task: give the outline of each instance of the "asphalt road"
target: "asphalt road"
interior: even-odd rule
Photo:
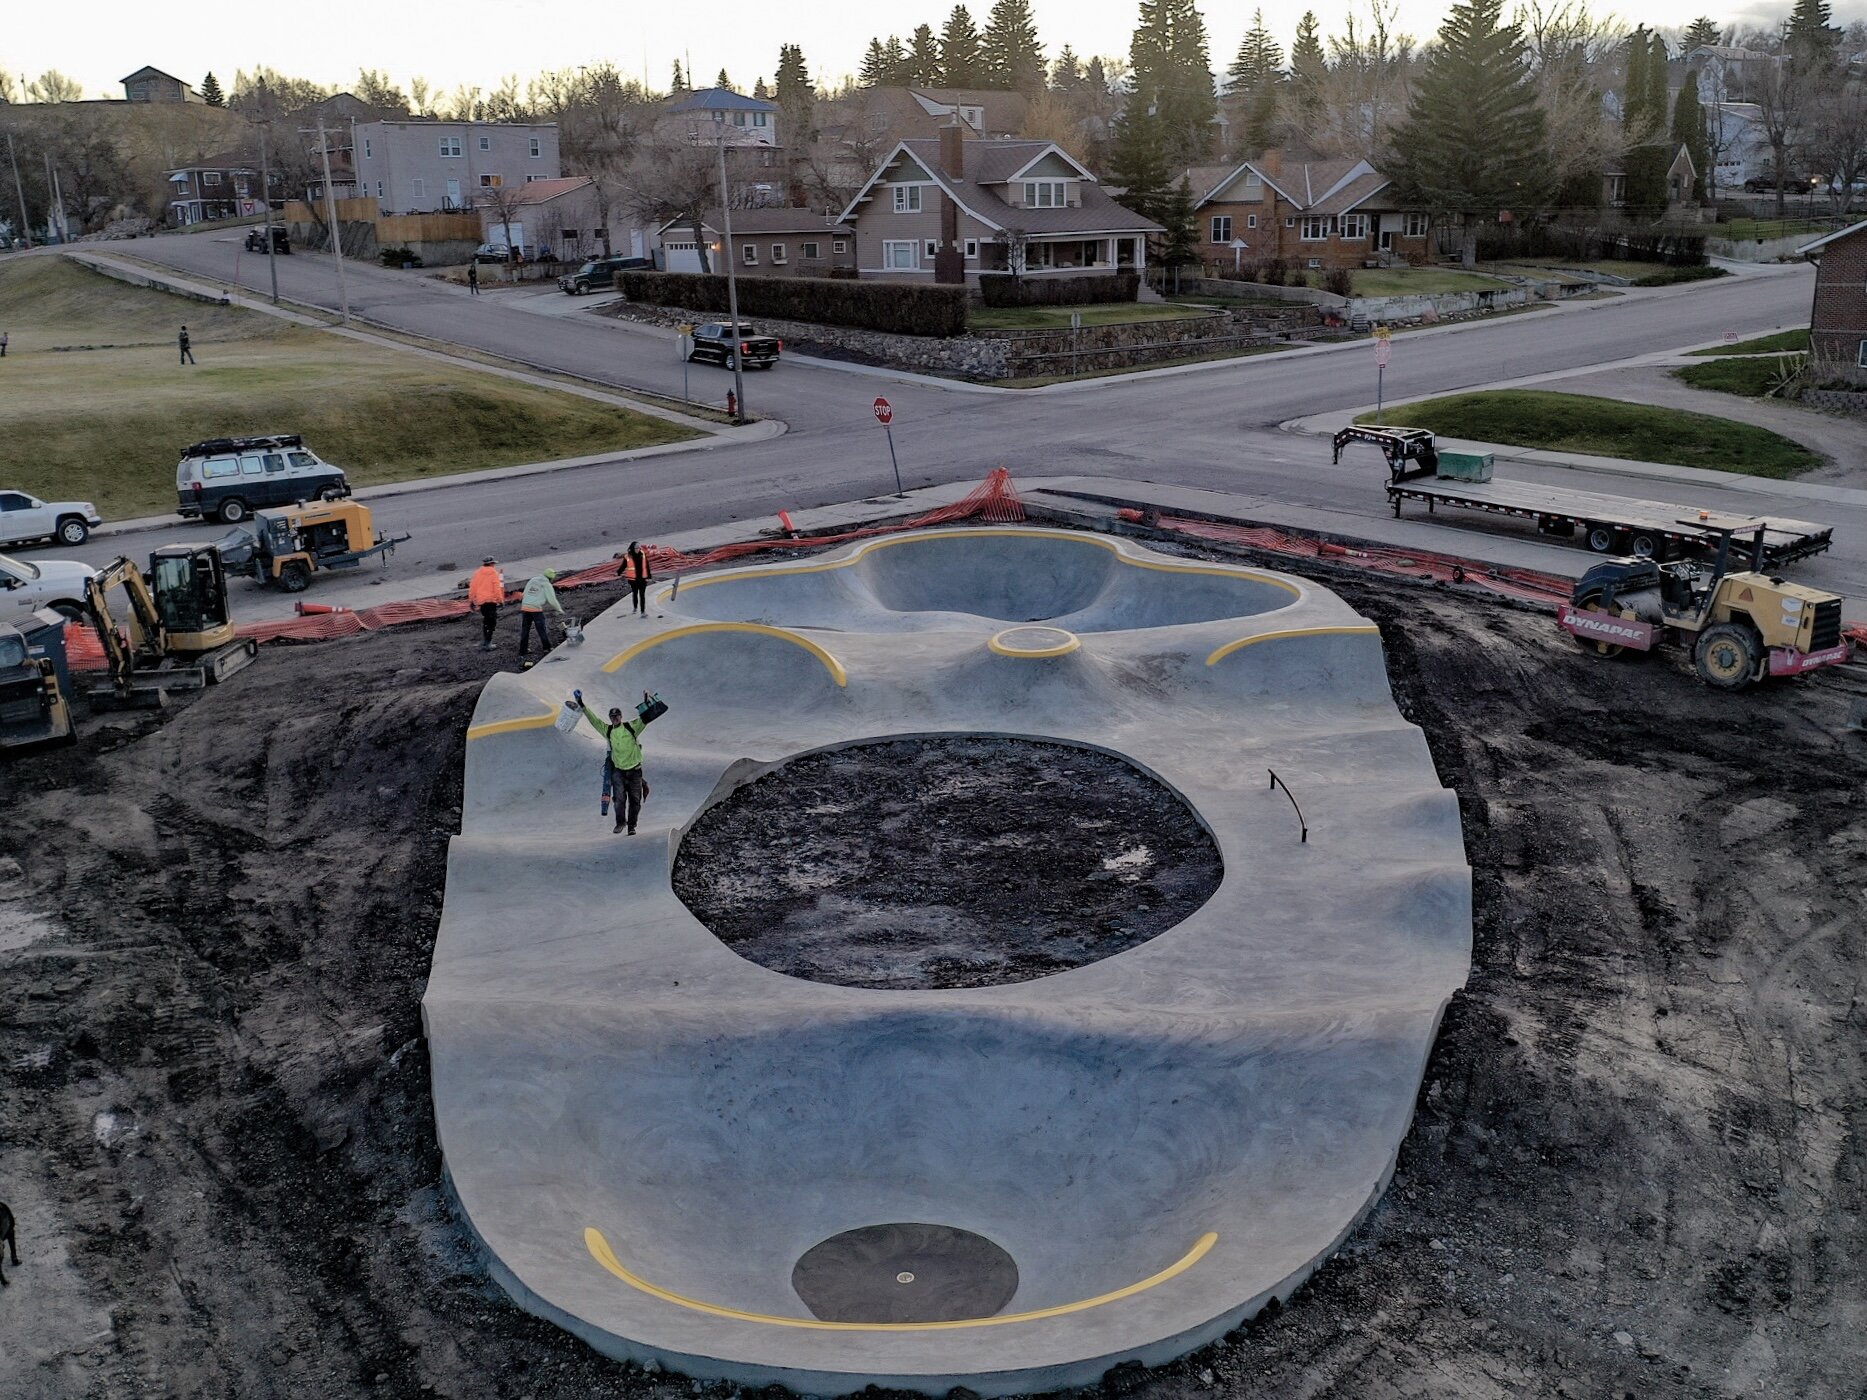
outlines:
[[[526,478],[478,481],[380,502],[378,521],[414,533],[383,576],[400,597],[448,584],[484,552],[525,565],[717,524],[880,494],[894,489],[884,440],[870,409],[878,392],[891,399],[902,477],[908,487],[978,479],[1002,464],[1018,479],[1075,476],[1171,483],[1244,496],[1262,518],[1353,532],[1388,520],[1381,463],[1369,450],[1333,466],[1325,440],[1278,430],[1291,418],[1364,406],[1374,399],[1373,349],[1362,343],[1021,392],[993,391],[800,359],[746,377],[750,410],[785,422],[788,432],[770,440]],[[1641,356],[1807,322],[1813,271],[1798,266],[1397,336],[1385,388],[1390,400],[1619,363]],[[622,386],[680,395],[683,370],[667,333],[577,311],[557,291],[499,290],[477,298],[431,277],[346,263],[351,311],[381,325]],[[1510,464],[1511,476],[1702,507],[1815,519],[1838,526],[1837,550],[1797,570],[1808,582],[1867,599],[1867,508],[1798,495]],[[235,234],[200,234],[139,241],[120,251],[263,293],[266,260],[244,255]],[[1418,524],[1419,547],[1457,548],[1483,538],[1485,557],[1544,566],[1571,553],[1535,540]],[[281,293],[296,300],[336,308],[335,272],[329,257],[302,253],[278,260]],[[100,540],[75,553],[92,561],[163,539],[201,537],[195,527]],[[722,400],[730,375],[698,364],[688,371],[696,397]]]

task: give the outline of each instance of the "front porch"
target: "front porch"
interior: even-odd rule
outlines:
[[[1146,237],[1139,234],[1093,237],[1073,235],[1010,237],[981,244],[981,271],[1002,272],[1016,271],[1026,275],[1064,275],[1126,271],[1141,272],[1146,266]]]

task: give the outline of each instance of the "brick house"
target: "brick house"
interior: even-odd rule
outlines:
[[[1395,197],[1392,182],[1364,160],[1302,161],[1273,150],[1254,162],[1189,168],[1186,172],[1195,202],[1199,252],[1204,264],[1223,271],[1276,259],[1298,267],[1350,268],[1430,254],[1431,215],[1426,209],[1406,205]]]
[[[257,215],[263,212],[260,162],[225,152],[190,165],[165,171],[169,223],[178,227],[213,220]],[[283,188],[282,172],[272,171],[274,202],[278,200]]]
[[[1867,385],[1867,221],[1863,221],[1800,247],[1798,252],[1818,263],[1813,299],[1811,329],[1812,357],[1822,379],[1847,379],[1857,384]]]
[[[1144,269],[1148,236],[1162,232],[1160,226],[1115,201],[1084,166],[1052,142],[1037,140],[973,140],[951,119],[936,139],[899,141],[842,214],[856,230],[857,265],[863,277],[976,284],[980,275],[1016,269],[1029,276],[1064,276]]]
[[[706,213],[701,233],[708,243],[708,266],[713,273],[723,273],[728,256],[741,276],[786,277],[820,277],[852,273],[856,267],[854,228],[821,211],[791,208],[734,209],[731,213],[732,249],[724,246],[724,217],[717,209]],[[670,272],[698,272],[700,268],[690,221],[675,218],[660,227],[661,267]]]
[[[153,67],[144,67],[122,79],[126,101],[142,103],[201,103],[205,100],[186,82]]]

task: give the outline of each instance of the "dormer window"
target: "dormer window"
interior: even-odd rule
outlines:
[[[1042,180],[1024,182],[1024,206],[1032,208],[1061,208],[1067,205],[1067,182],[1060,180]]]

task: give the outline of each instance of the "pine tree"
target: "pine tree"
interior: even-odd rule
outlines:
[[[769,100],[770,94],[764,78],[761,76],[756,79],[752,95],[756,100]]]
[[[719,72],[716,78],[715,85],[718,88],[732,90],[732,85],[726,69],[722,68]]]
[[[775,74],[773,98],[780,108],[781,138],[787,149],[795,151],[809,145],[816,135],[812,122],[815,100],[815,92],[800,45],[782,44]]]
[[[953,89],[969,89],[979,87],[984,79],[981,37],[965,5],[956,5],[947,18],[940,39],[941,67],[941,86]]]
[[[1827,0],[1796,0],[1784,32],[1785,46],[1794,60],[1802,66],[1820,66],[1832,62],[1842,32],[1831,24],[1831,7]]]
[[[912,64],[909,52],[898,36],[891,35],[885,47],[886,63],[886,83],[892,86],[909,83]]]
[[[1236,125],[1233,152],[1254,159],[1273,143],[1280,89],[1284,79],[1282,49],[1265,27],[1261,10],[1254,13],[1252,28],[1245,33],[1228,76],[1228,98]]]
[[[1049,83],[1052,91],[1062,94],[1074,93],[1084,86],[1083,65],[1067,42],[1061,50],[1051,69]]]
[[[1110,87],[1106,67],[1101,56],[1094,56],[1084,64],[1083,88],[1098,99],[1107,97],[1110,91]]]
[[[1710,159],[1708,135],[1704,111],[1699,100],[1696,73],[1689,73],[1673,104],[1669,148],[1675,154],[1682,144],[1688,152],[1696,173],[1693,188],[1693,198],[1703,200]]]
[[[1169,190],[1162,202],[1156,221],[1162,224],[1164,232],[1158,239],[1156,257],[1163,267],[1177,276],[1180,269],[1199,263],[1195,204],[1189,179],[1184,176]]]
[[[676,58],[673,65],[670,94],[681,94],[689,91],[689,85],[680,60]]]
[[[889,80],[889,60],[887,51],[880,38],[872,38],[865,52],[858,76],[859,84],[866,87],[884,86]]]
[[[220,84],[214,73],[210,72],[205,76],[200,89],[200,96],[205,104],[212,107],[225,107],[225,98]]]
[[[1205,24],[1192,0],[1140,0],[1140,22],[1132,37],[1130,63],[1131,102],[1152,110],[1159,121],[1162,138],[1170,163],[1190,163],[1205,157],[1217,108]]]
[[[1321,114],[1328,69],[1319,34],[1319,23],[1314,11],[1306,11],[1299,21],[1290,55],[1290,85],[1298,115],[1305,125],[1313,124]]]
[[[917,26],[912,36],[908,51],[909,82],[913,85],[928,87],[940,85],[942,69],[939,42],[928,23]]]
[[[1110,184],[1123,190],[1118,202],[1137,213],[1159,222],[1168,197],[1170,168],[1163,146],[1160,124],[1156,117],[1132,100],[1114,124],[1113,141],[1107,161],[1107,175]]]
[[[983,64],[987,81],[991,87],[1034,96],[1045,87],[1045,62],[1029,0],[995,0],[981,42]]]
[[[1547,195],[1544,120],[1537,101],[1524,38],[1518,26],[1500,24],[1501,0],[1465,0],[1449,12],[1414,89],[1408,115],[1395,137],[1396,172],[1403,197],[1462,220],[1464,228],[1463,262],[1468,268],[1475,264],[1479,227],[1507,210],[1520,217],[1541,207]]]
[[[1687,54],[1697,48],[1721,45],[1722,39],[1722,31],[1716,22],[1707,16],[1699,16],[1689,25],[1682,36],[1682,45]]]
[[[1625,175],[1624,204],[1629,209],[1649,216],[1662,212],[1667,201],[1666,173],[1677,147],[1667,147],[1666,65],[1664,41],[1641,25],[1629,37],[1623,88],[1622,119]]]

